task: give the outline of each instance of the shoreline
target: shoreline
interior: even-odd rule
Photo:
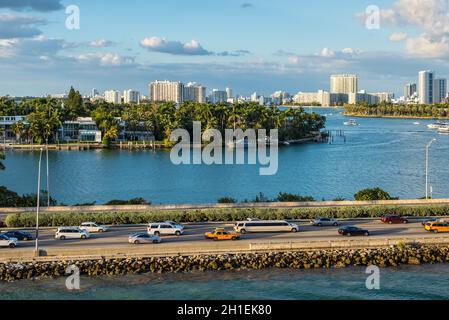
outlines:
[[[362,118],[368,118],[387,119],[395,119],[414,120],[449,120],[449,118],[445,117],[436,117],[438,118],[432,117],[425,117],[405,116],[389,116],[369,115],[362,115],[346,113],[342,114],[347,117]]]
[[[309,269],[328,269],[375,265],[382,268],[403,265],[414,265],[444,263],[449,263],[449,247],[432,245],[428,246],[412,245],[404,245],[386,248],[352,249],[301,251],[254,253],[238,254],[227,253],[223,254],[186,256],[180,255],[168,257],[126,258],[108,259],[104,257],[98,260],[68,260],[45,262],[11,263],[0,263],[0,281],[12,282],[22,280],[32,280],[67,276],[66,271],[67,267],[75,265],[79,268],[80,275],[93,277],[100,276],[122,276],[132,274],[163,273],[186,273],[194,271],[259,270],[271,268],[308,270]]]

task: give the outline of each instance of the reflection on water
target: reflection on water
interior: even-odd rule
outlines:
[[[426,127],[433,120],[422,120],[420,125],[415,125],[413,120],[401,119],[358,119],[359,127],[343,127],[345,118],[335,110],[317,109],[320,113],[329,114],[327,130],[345,130],[346,144],[340,141],[335,144],[315,144],[281,147],[279,153],[279,170],[276,176],[259,176],[259,166],[237,165],[203,165],[175,166],[170,162],[169,151],[116,151],[50,152],[52,196],[67,204],[92,202],[103,203],[113,199],[144,197],[156,203],[215,203],[219,197],[228,196],[241,200],[252,199],[261,191],[273,199],[280,191],[312,196],[317,199],[352,198],[357,191],[364,188],[379,186],[402,198],[424,197],[425,173],[425,145],[435,136],[438,140],[432,147],[430,155],[430,177],[434,197],[449,197],[449,171],[446,166],[449,155],[449,136],[441,136]],[[22,193],[35,192],[37,172],[37,152],[9,152],[6,162],[7,170],[0,173],[0,184]]]
[[[145,300],[176,299],[232,299],[293,299],[309,300],[326,299],[449,299],[449,265],[440,264],[423,266],[403,266],[399,268],[381,269],[381,290],[367,290],[365,286],[366,277],[365,268],[357,267],[345,269],[319,270],[296,270],[274,269],[258,271],[250,270],[245,271],[197,272],[182,274],[154,274],[114,277],[81,278],[81,291],[73,293],[65,290],[65,279],[28,281],[0,284],[0,299],[140,299]]]

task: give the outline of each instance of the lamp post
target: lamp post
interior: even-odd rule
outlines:
[[[37,199],[36,218],[36,231],[35,250],[35,255],[39,257],[39,218],[40,202],[40,198],[41,178],[41,166],[43,149],[41,147],[40,152],[38,168],[38,184]]]
[[[429,164],[429,150],[433,142],[437,140],[434,138],[427,144],[426,149],[426,200],[430,198],[428,196],[429,194],[428,182]]]

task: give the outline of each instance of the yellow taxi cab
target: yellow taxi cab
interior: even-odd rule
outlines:
[[[430,232],[438,233],[442,233],[449,232],[449,223],[443,222],[430,222],[425,224],[425,229]]]
[[[237,240],[240,238],[239,237],[236,233],[232,233],[225,230],[225,229],[218,228],[213,231],[214,232],[209,232],[205,233],[205,237],[206,239],[219,240]]]

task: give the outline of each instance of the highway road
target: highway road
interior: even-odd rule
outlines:
[[[136,245],[128,243],[128,236],[134,233],[146,231],[146,225],[126,226],[112,226],[108,232],[104,233],[92,234],[90,239],[82,240],[57,240],[53,237],[57,228],[40,230],[40,247],[47,250],[62,252],[67,251],[89,252],[95,249],[102,249],[107,250],[111,249],[120,250],[124,253],[133,251],[137,247],[148,247],[157,247],[158,252],[193,252],[198,249],[204,250],[211,249],[223,249],[230,248],[234,250],[247,249],[251,243],[270,242],[280,243],[285,242],[339,240],[350,239],[337,234],[338,227],[315,227],[304,221],[297,222],[301,228],[299,233],[258,233],[241,235],[241,241],[212,241],[204,239],[204,233],[212,230],[217,227],[222,227],[232,231],[233,224],[215,224],[211,223],[189,224],[185,226],[185,233],[181,236],[163,236],[161,244],[146,244]],[[390,225],[381,223],[380,220],[361,220],[349,220],[341,221],[341,225],[354,225],[370,231],[370,239],[388,239],[422,237],[449,237],[449,234],[435,234],[425,231],[419,219],[412,220],[407,224],[398,224]],[[14,249],[4,248],[0,249],[0,259],[5,253],[9,256],[16,254],[33,253],[35,241],[19,242],[18,247]]]

